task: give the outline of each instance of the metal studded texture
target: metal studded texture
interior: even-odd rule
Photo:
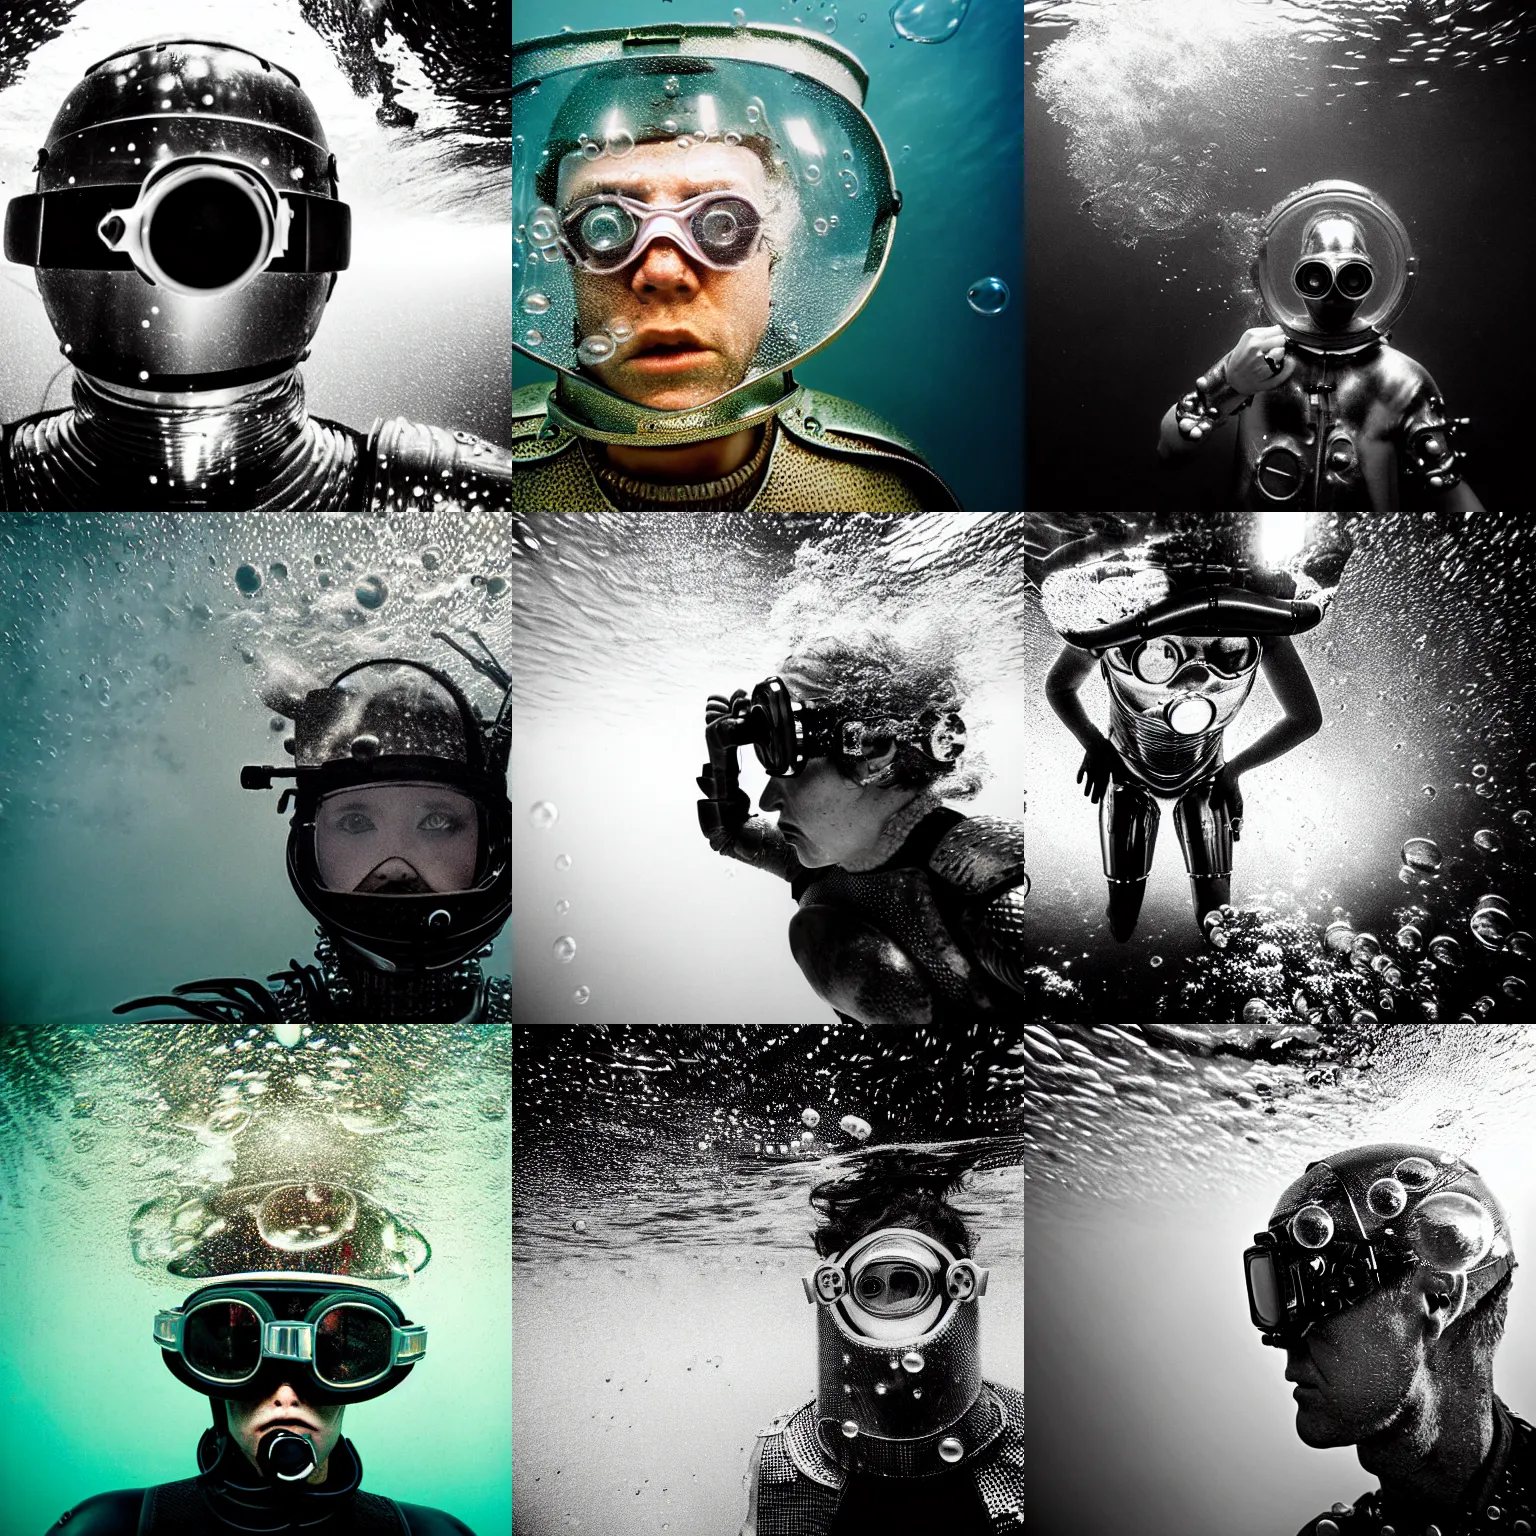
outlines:
[[[786,1439],[789,1429],[811,1412],[813,1405],[807,1405],[789,1421],[778,1420],[759,1440],[756,1461],[756,1483],[749,1496],[749,1514],[740,1536],[823,1536],[830,1531],[841,1496],[841,1472],[833,1484],[803,1473],[791,1453]]]
[[[1024,1393],[1015,1389],[988,1382],[986,1389],[1001,1402],[1008,1418],[1004,1431],[974,1468],[977,1486],[993,1523],[994,1536],[1015,1536],[1024,1529]]]
[[[960,822],[941,839],[928,862],[934,873],[968,893],[981,896],[1020,883],[1025,877],[1025,841],[1023,823],[990,816],[975,816]]]
[[[399,417],[375,423],[369,442],[376,462],[369,511],[480,510],[509,511],[515,488],[513,453],[468,433],[415,423]]]
[[[959,1422],[980,1395],[978,1304],[975,1300],[951,1304],[936,1333],[911,1342],[895,1343],[857,1336],[841,1317],[837,1304],[817,1304],[818,1352],[817,1414],[820,1419],[853,1424],[860,1433],[888,1440],[914,1440],[937,1433]],[[922,1367],[914,1372],[904,1368],[903,1357],[911,1352],[921,1357]]]
[[[981,963],[993,976],[1021,994],[1028,986],[1032,969],[1030,958],[1030,923],[1027,897],[1029,886],[1025,884],[1002,892],[966,923],[966,932]]]

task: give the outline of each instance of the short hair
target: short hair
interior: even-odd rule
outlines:
[[[1480,1371],[1491,1371],[1494,1356],[1503,1336],[1507,1320],[1508,1301],[1513,1279],[1512,1269],[1480,1298],[1475,1307],[1452,1323],[1443,1337],[1455,1350],[1465,1349],[1470,1352]]]
[[[886,721],[916,723],[926,714],[961,713],[968,691],[953,638],[936,625],[917,631],[898,629],[884,622],[856,622],[817,634],[794,645],[784,669],[802,675],[815,689],[815,696],[834,705],[849,719],[862,719],[874,730],[873,740],[895,741],[892,783],[899,788],[938,788],[945,798],[964,799],[978,794],[983,780],[974,760],[939,763],[911,741],[878,735],[878,725]],[[846,779],[856,780],[861,759],[835,751],[828,758]]]
[[[938,1154],[899,1149],[882,1149],[864,1156],[852,1172],[817,1185],[809,1196],[823,1223],[812,1235],[816,1251],[823,1259],[839,1254],[868,1233],[896,1225],[921,1231],[939,1241],[957,1257],[969,1257],[974,1245],[966,1214],[950,1203],[950,1196],[959,1191],[968,1163]]]

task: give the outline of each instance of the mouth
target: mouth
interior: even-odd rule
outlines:
[[[706,365],[713,355],[713,350],[692,332],[642,332],[637,339],[637,344],[624,361],[627,365],[649,374],[661,374],[694,370]]]
[[[273,1430],[285,1430],[313,1436],[321,1432],[317,1426],[298,1419],[278,1419],[264,1424],[256,1433],[258,1438]]]

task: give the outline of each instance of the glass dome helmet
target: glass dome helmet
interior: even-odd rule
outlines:
[[[1470,1311],[1515,1265],[1506,1216],[1484,1180],[1471,1165],[1449,1153],[1414,1144],[1376,1144],[1343,1152],[1313,1163],[1280,1197],[1267,1225],[1243,1256],[1251,1319],[1265,1343],[1280,1347],[1422,1265],[1444,1272],[1466,1285],[1457,1316]]]
[[[1416,277],[1416,260],[1406,228],[1390,207],[1367,187],[1343,180],[1324,180],[1305,186],[1280,201],[1266,218],[1252,276],[1270,323],[1280,325],[1294,341],[1317,351],[1355,350],[1383,337],[1408,304]]]
[[[6,258],[33,266],[46,312],[71,363],[92,376],[121,386],[156,391],[195,391],[232,386],[276,375],[298,363],[315,333],[338,273],[350,264],[350,209],[338,200],[336,164],[313,106],[296,77],[280,66],[230,43],[171,37],[125,48],[94,64],[63,101],[38,155],[36,191],[11,199],[6,212]]]
[[[505,785],[510,742],[511,680],[476,634],[480,657],[437,634],[504,691],[495,719],[483,722],[453,679],[429,665],[399,658],[379,658],[351,666],[294,705],[293,769],[246,767],[242,787],[265,790],[280,776],[297,781],[278,803],[280,813],[295,796],[287,853],[288,877],[298,897],[325,930],[381,970],[419,972],[456,965],[492,942],[510,914],[510,806]]]
[[[583,435],[609,441],[696,441],[766,419],[789,395],[784,372],[837,336],[865,304],[885,264],[900,202],[884,147],[862,106],[869,79],[854,55],[826,37],[791,27],[711,24],[593,32],[529,41],[513,50],[515,346],[562,375],[550,414]],[[657,302],[642,273],[657,254],[686,297]]]

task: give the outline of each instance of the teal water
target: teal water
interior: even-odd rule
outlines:
[[[886,270],[866,309],[836,341],[794,371],[802,381],[875,410],[918,443],[967,509],[1011,508],[1022,505],[1022,10],[1002,0],[974,0],[957,32],[939,45],[905,41],[894,31],[887,6],[871,0],[743,0],[747,22],[799,26],[825,33],[854,52],[871,76],[865,109],[884,141],[904,203]],[[519,0],[513,10],[516,42],[576,29],[731,21],[728,0]],[[1014,298],[999,315],[980,315],[966,303],[967,288],[986,275],[1003,279]],[[551,378],[549,371],[514,353],[514,385]]]
[[[259,1034],[242,1058],[229,1049],[245,1031],[198,1025],[167,1030],[120,1026],[112,1031],[6,1029],[0,1036],[0,1281],[5,1323],[0,1373],[0,1536],[37,1536],[70,1506],[97,1492],[194,1476],[196,1440],[210,1420],[209,1403],[168,1374],[149,1338],[154,1312],[182,1301],[197,1283],[166,1274],[164,1262],[136,1263],[130,1232],[136,1210],[160,1196],[195,1191],[210,1199],[256,1166],[299,1173],[326,1163],[427,1239],[431,1260],[395,1292],[407,1316],[429,1328],[428,1356],[393,1393],[347,1410],[342,1429],[359,1450],[368,1490],[447,1509],[481,1536],[499,1536],[510,1524],[510,1310],[508,1040],[503,1030],[355,1030],[293,1058]],[[309,1053],[315,1078],[348,1085],[320,1098],[283,1088]]]

